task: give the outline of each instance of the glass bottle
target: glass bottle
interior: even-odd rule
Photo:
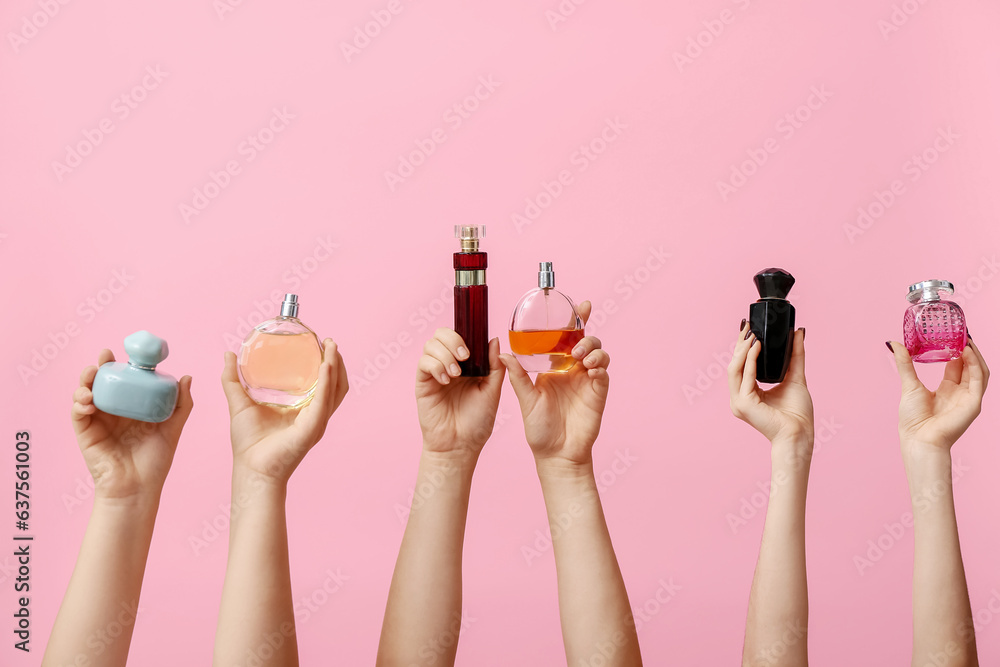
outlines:
[[[468,359],[459,362],[462,377],[484,377],[490,374],[488,324],[488,289],[486,283],[487,253],[479,251],[479,241],[486,236],[486,225],[455,225],[455,237],[461,239],[461,249],[453,255],[456,284],[454,290],[454,329],[463,339],[470,354]]]
[[[124,338],[124,346],[129,358],[127,363],[109,361],[100,367],[95,377],[92,389],[94,406],[105,413],[151,423],[163,422],[171,416],[175,408],[178,394],[178,383],[172,376],[155,371],[156,366],[169,356],[168,343],[143,329]]]
[[[281,407],[297,408],[307,403],[312,397],[316,389],[319,368],[322,362],[323,348],[316,334],[298,319],[299,302],[296,294],[286,294],[280,308],[279,316],[261,323],[250,332],[242,344],[238,358],[238,370],[240,380],[250,397],[259,403]]]
[[[780,268],[767,268],[757,273],[753,279],[761,298],[750,306],[750,320],[751,330],[761,344],[761,350],[757,359],[757,381],[775,384],[783,381],[790,361],[795,327],[795,307],[785,299],[795,282],[794,276]]]
[[[584,336],[584,324],[572,300],[561,292],[555,289],[555,275],[552,262],[541,262],[539,266],[538,287],[527,292],[516,305],[512,315],[509,334],[511,350],[526,372],[565,372],[570,370],[577,361],[571,356],[573,348]]]
[[[947,281],[930,280],[910,285],[907,299],[912,305],[908,307],[904,315],[903,328],[903,341],[914,362],[941,362],[960,358],[967,343],[967,330],[964,312],[956,303],[941,298],[941,294],[950,295],[954,293],[954,285]]]

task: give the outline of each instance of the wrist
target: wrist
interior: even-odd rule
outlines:
[[[911,483],[920,481],[926,478],[937,479],[946,477],[950,480],[952,464],[950,448],[936,444],[921,441],[903,440],[901,444],[902,457],[907,476]]]
[[[132,520],[145,518],[154,519],[157,513],[160,499],[160,489],[152,490],[124,496],[118,495],[108,495],[95,488],[94,503],[94,512],[105,512],[128,516]]]
[[[471,449],[462,448],[448,451],[437,451],[427,448],[426,442],[421,454],[420,464],[422,468],[439,471],[449,476],[454,473],[458,473],[462,476],[471,477],[478,462],[479,452]]]
[[[776,437],[771,443],[771,452],[772,468],[778,468],[808,471],[812,459],[814,441],[812,433],[802,433],[797,435]]]
[[[581,461],[576,461],[560,457],[536,457],[535,462],[537,474],[541,480],[595,480],[593,460]]]
[[[238,461],[234,461],[232,483],[232,495],[235,503],[238,497],[242,505],[248,503],[250,499],[263,495],[283,499],[287,492],[288,479],[284,477],[269,475],[259,471]]]

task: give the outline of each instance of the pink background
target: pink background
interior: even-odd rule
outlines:
[[[393,563],[404,526],[395,513],[412,487],[420,444],[412,396],[415,361],[434,326],[450,326],[452,224],[487,223],[492,334],[503,336],[513,303],[534,281],[537,261],[554,260],[564,291],[597,304],[596,332],[613,357],[611,398],[595,457],[607,514],[633,607],[650,606],[640,633],[646,664],[736,664],[763,512],[733,532],[725,517],[761,500],[769,457],[764,440],[730,415],[721,368],[754,292],[750,277],[763,266],[784,266],[799,280],[791,296],[807,329],[808,375],[821,424],[807,509],[813,664],[901,665],[909,658],[912,530],[861,576],[854,561],[910,508],[894,430],[898,383],[882,341],[899,337],[907,284],[935,276],[956,282],[976,340],[998,368],[997,177],[1000,48],[994,38],[1000,9],[985,1],[805,3],[589,1],[553,28],[547,15],[559,1],[411,2],[349,62],[340,46],[389,2],[245,2],[220,17],[211,0],[163,3],[70,2],[48,19],[34,1],[10,0],[0,8],[0,146],[0,271],[4,284],[2,467],[11,470],[14,431],[30,428],[34,444],[34,655],[15,653],[9,634],[0,651],[3,664],[38,664],[90,511],[86,474],[67,415],[78,373],[106,345],[120,355],[123,336],[145,327],[170,341],[164,372],[194,375],[195,406],[164,494],[131,653],[136,665],[208,662],[227,553],[224,533],[196,555],[188,540],[225,518],[231,459],[225,403],[218,381],[223,356],[272,291],[300,293],[303,320],[341,345],[354,386],[327,435],[292,479],[289,508],[295,599],[313,595],[332,569],[350,577],[344,588],[298,625],[303,664],[372,664]],[[551,552],[528,564],[522,553],[547,523],[514,398],[507,386],[499,425],[477,471],[466,543],[465,608],[474,621],[461,637],[459,664],[558,665],[563,659]],[[954,451],[967,470],[955,488],[973,610],[982,610],[1000,589],[995,399]],[[178,209],[231,160],[241,170],[189,224]],[[444,142],[393,191],[383,175],[436,130]],[[104,120],[113,130],[61,181],[53,166]],[[295,116],[253,160],[239,146],[268,124],[276,107]],[[568,184],[528,226],[511,219],[566,169]],[[1000,660],[1000,623],[986,610],[978,635],[983,664]],[[448,109],[476,91],[481,76],[499,83],[458,126]],[[609,118],[626,125],[598,157],[580,160],[579,147],[599,137]],[[849,227],[897,181],[893,203],[858,236]],[[659,609],[652,600],[662,579],[682,587],[675,598]],[[754,172],[724,199],[718,186],[734,169]],[[53,357],[26,383],[17,373],[37,352]],[[0,605],[6,618],[14,603],[8,569],[1,569]],[[153,89],[131,92],[156,65],[167,74]],[[675,61],[692,39],[704,45],[686,65]],[[626,453],[638,460],[618,475],[611,463]],[[123,269],[129,284],[114,295],[107,285]],[[740,164],[767,145],[764,165]],[[926,151],[935,163],[914,169],[913,156]],[[902,5],[897,31],[879,29]],[[935,149],[935,138],[950,127],[956,139]],[[670,257],[649,271],[652,248]],[[921,367],[921,376],[937,382],[941,368]],[[830,97],[805,108],[814,87]],[[127,110],[120,97],[144,98]]]

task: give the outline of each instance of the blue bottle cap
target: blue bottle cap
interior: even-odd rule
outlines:
[[[129,363],[140,368],[152,370],[169,355],[168,345],[166,341],[142,329],[124,338],[124,347],[129,357]]]

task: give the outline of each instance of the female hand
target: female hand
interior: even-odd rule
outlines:
[[[424,352],[418,363],[415,391],[419,421],[423,437],[425,451],[449,455],[469,456],[476,459],[492,432],[498,408],[504,370],[499,361],[499,340],[494,338],[489,344],[490,374],[485,377],[462,377],[459,362],[468,358],[469,353],[461,336],[452,329],[440,328],[424,347]]]
[[[182,429],[193,407],[191,391],[192,378],[188,376],[181,377],[176,407],[171,417],[160,423],[149,423],[112,415],[98,410],[93,403],[92,387],[99,366],[115,361],[111,350],[105,349],[99,354],[98,365],[85,368],[80,377],[80,385],[73,394],[72,421],[78,442],[88,468],[95,481],[95,497],[124,500],[147,499],[157,500],[169,471]]]
[[[567,462],[571,464],[590,464],[592,448],[599,432],[609,390],[608,366],[611,358],[601,347],[601,340],[592,336],[586,336],[573,348],[572,355],[578,362],[566,373],[539,373],[534,383],[512,354],[502,354],[501,360],[508,370],[511,385],[517,396],[523,418],[526,438],[538,463],[544,461]],[[578,311],[585,324],[591,313],[591,303],[585,300],[578,306]]]
[[[980,352],[970,339],[961,358],[947,362],[943,379],[936,391],[929,391],[918,378],[911,357],[903,344],[896,342],[886,342],[894,356],[901,382],[901,396],[899,410],[899,433],[901,442],[904,448],[918,442],[949,450],[980,413],[983,397],[989,380],[989,370]]]
[[[266,478],[285,484],[299,463],[324,434],[329,419],[348,393],[349,385],[346,369],[336,344],[330,338],[323,341],[323,360],[320,366],[315,394],[307,405],[298,409],[269,406],[256,403],[246,393],[238,378],[235,353],[226,352],[222,382],[229,406],[231,421],[231,437],[234,459],[234,467],[241,466]]]
[[[761,389],[756,380],[758,358],[762,345],[750,331],[749,324],[744,320],[728,371],[731,410],[735,416],[749,424],[773,443],[779,440],[812,445],[814,434],[814,420],[812,400],[806,384],[804,340],[806,331],[801,328],[795,331],[790,362],[784,381],[766,390]]]

